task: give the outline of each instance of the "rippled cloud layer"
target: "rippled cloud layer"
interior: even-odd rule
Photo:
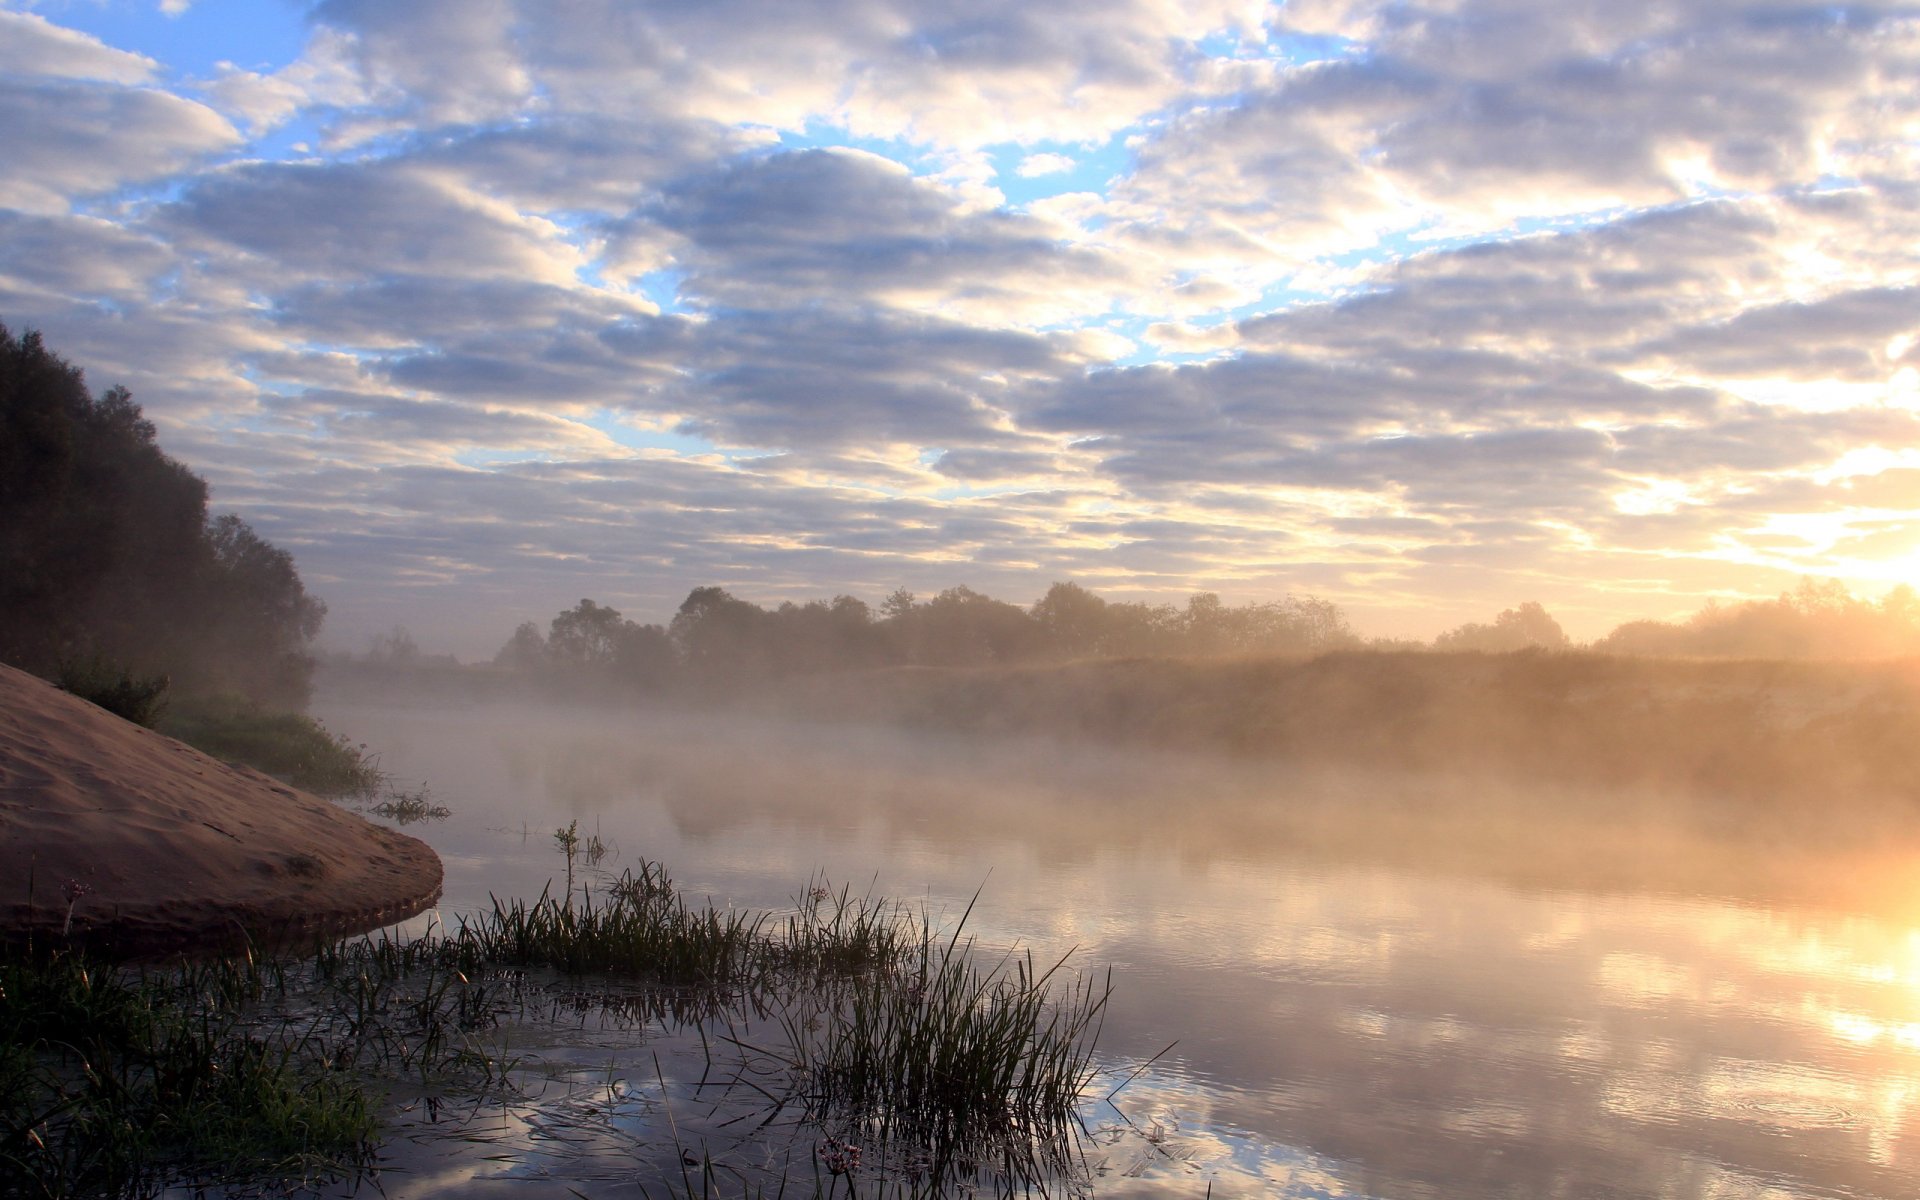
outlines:
[[[466,655],[585,596],[658,620],[693,586],[718,582],[758,601],[967,585],[1019,602],[1068,577],[1114,597],[1326,595],[1368,632],[1422,634],[1539,598],[1579,635],[1830,574],[1873,594],[1920,571],[1920,10],[1884,5],[1306,0],[1025,0],[1003,3],[571,0],[0,2],[0,323],[39,329],[100,386],[125,382],[216,497],[295,553],[345,647],[399,621]]]

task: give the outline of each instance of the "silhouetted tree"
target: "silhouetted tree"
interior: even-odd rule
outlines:
[[[1565,649],[1572,643],[1556,620],[1537,602],[1529,601],[1501,613],[1491,625],[1468,623],[1435,637],[1435,649],[1443,651],[1467,651],[1504,652],[1530,648]]]
[[[523,621],[493,658],[494,665],[510,670],[527,673],[537,672],[549,665],[546,640],[534,621]]]
[[[1892,589],[1877,603],[1853,596],[1840,581],[1807,579],[1775,599],[1725,605],[1711,601],[1683,623],[1638,620],[1621,625],[1594,644],[1594,649],[1621,654],[1780,659],[1893,657],[1920,654],[1920,598],[1905,584]]]
[[[769,614],[752,603],[738,599],[719,586],[695,587],[678,609],[668,629],[669,636],[692,680],[709,686],[724,687],[771,674],[777,660],[769,638]]]
[[[213,520],[206,532],[213,559],[204,584],[204,611],[213,618],[210,642],[192,661],[201,664],[210,689],[236,691],[271,703],[299,707],[305,705],[312,664],[306,649],[324,621],[325,606],[306,594],[291,555],[259,537],[241,518],[228,514]]]
[[[154,429],[122,387],[92,398],[81,371],[47,349],[36,332],[16,338],[0,324],[0,658],[51,678],[65,660],[108,659],[140,672],[172,674],[177,685],[198,689],[231,688],[268,701],[303,703],[313,665],[306,651],[325,607],[306,595],[289,556],[262,540],[237,516],[208,521],[206,483],[158,448]]]
[[[1033,607],[1031,615],[1041,628],[1048,652],[1057,656],[1072,658],[1085,657],[1108,651],[1107,602],[1076,583],[1056,581]]]

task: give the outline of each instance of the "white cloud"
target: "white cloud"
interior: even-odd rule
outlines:
[[[1077,166],[1077,161],[1068,156],[1056,153],[1041,153],[1025,156],[1015,169],[1015,174],[1022,178],[1034,178],[1070,171]]]
[[[84,33],[58,26],[35,13],[0,10],[0,76],[14,78],[33,77],[86,80],[126,85],[142,84],[151,79],[157,66],[154,58],[114,48]]]

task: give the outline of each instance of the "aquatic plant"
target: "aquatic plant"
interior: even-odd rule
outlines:
[[[574,876],[574,861],[580,845],[577,819],[570,822],[568,826],[556,829],[553,836],[555,841],[565,857],[567,874],[566,895],[566,902],[570,907]]]
[[[491,897],[492,910],[472,919],[462,918],[454,939],[470,962],[547,967],[573,975],[602,974],[672,985],[716,986],[744,982],[754,971],[763,917],[745,912],[688,907],[654,863],[638,877],[628,871],[596,900],[590,889],[583,889],[579,904],[554,899],[546,890],[532,903]]]
[[[1005,954],[981,966],[978,947],[920,914],[816,881],[780,915],[688,903],[659,864],[645,861],[598,891],[583,887],[577,900],[494,901],[492,911],[416,938],[380,936],[331,941],[294,960],[233,959],[150,970],[104,966],[65,951],[11,951],[0,962],[0,1196],[144,1195],[174,1183],[268,1181],[272,1186],[361,1170],[370,1160],[382,1092],[404,1076],[417,1078],[431,1106],[447,1087],[486,1095],[510,1085],[497,1027],[504,1019],[572,1022],[591,1010],[619,1022],[663,1022],[697,1031],[709,1057],[731,1045],[743,1053],[734,1082],[756,1077],[748,1103],[800,1101],[812,1132],[792,1149],[801,1182],[786,1194],[845,1195],[857,1179],[893,1195],[930,1195],[948,1174],[963,1178],[991,1157],[1001,1177],[1059,1175],[1057,1141],[1092,1075],[1091,1054],[1109,985],[1062,982],[1063,964],[1037,971],[1029,955]],[[773,1049],[748,1045],[738,1020],[774,1014],[786,1041]],[[785,1100],[762,1066],[787,1076]],[[546,970],[590,982],[560,984]]]
[[[443,820],[451,815],[450,808],[432,802],[429,788],[423,787],[411,792],[396,788],[389,788],[385,799],[366,808],[366,812],[395,821],[403,826],[423,821]]]
[[[950,1145],[1041,1136],[1070,1119],[1096,1073],[1093,1055],[1112,979],[1066,975],[1067,956],[1042,969],[1028,952],[1009,951],[990,959],[957,927],[944,938],[927,922],[916,940],[885,969],[858,974],[787,1011],[781,1019],[804,1099],[816,1110],[878,1121],[881,1128]]]

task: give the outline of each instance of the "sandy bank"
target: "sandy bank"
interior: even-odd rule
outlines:
[[[273,943],[374,928],[419,912],[439,897],[441,862],[428,846],[249,769],[228,766],[170,738],[127,723],[30,675],[0,665],[0,940],[60,940],[72,903],[71,940],[117,956],[142,957],[238,944],[243,935]]]

